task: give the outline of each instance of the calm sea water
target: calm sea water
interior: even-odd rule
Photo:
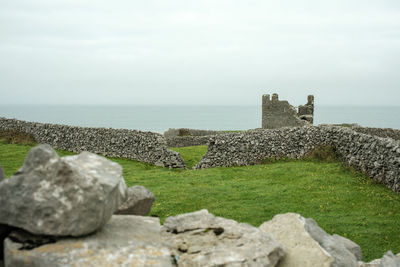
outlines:
[[[0,106],[0,117],[13,118],[22,120],[92,127],[123,128],[150,131],[162,133],[169,128],[188,128],[218,130],[237,130],[252,129],[261,127],[261,106]],[[400,107],[383,107],[319,106],[315,106],[315,124],[330,123],[357,123],[363,126],[395,128],[400,129]]]

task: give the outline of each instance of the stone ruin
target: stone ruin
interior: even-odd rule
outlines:
[[[307,219],[296,213],[280,214],[258,227],[215,216],[206,210],[202,210],[166,218],[162,226],[158,218],[145,216],[149,212],[155,196],[145,188],[139,186],[127,188],[123,178],[121,166],[107,159],[88,152],[61,158],[49,145],[39,145],[29,152],[22,168],[10,178],[6,179],[0,175],[0,267],[77,266],[278,266],[282,267],[301,266],[357,267],[400,266],[400,253],[396,255],[389,251],[381,258],[368,263],[362,262],[362,252],[360,246],[343,236],[327,234],[313,219]],[[0,174],[4,173],[0,166]]]
[[[263,95],[262,98],[262,128],[267,129],[274,129],[284,127],[292,127],[308,125],[312,125],[313,121],[314,107],[314,96],[309,94],[307,104],[298,106],[298,111],[291,105],[285,100],[278,100],[278,94],[274,93],[271,99],[269,94]]]

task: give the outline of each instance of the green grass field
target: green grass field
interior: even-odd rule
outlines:
[[[153,192],[157,198],[150,215],[160,216],[161,221],[170,216],[206,208],[213,214],[258,226],[278,213],[293,212],[299,213],[305,217],[311,217],[317,221],[319,225],[329,233],[336,233],[351,239],[362,247],[364,261],[380,258],[388,249],[396,253],[400,253],[400,195],[394,192],[336,161],[326,162],[313,160],[301,161],[292,160],[274,161],[265,164],[243,167],[215,168],[200,170],[177,170],[158,167],[126,159],[110,159],[122,165],[124,177],[128,186],[143,185]],[[28,145],[8,144],[2,142],[0,146],[0,163],[4,168],[6,176],[10,176],[22,166],[25,156],[32,146]],[[193,166],[207,150],[205,146],[174,149],[182,154],[189,167]],[[73,154],[65,151],[58,151],[60,155]]]

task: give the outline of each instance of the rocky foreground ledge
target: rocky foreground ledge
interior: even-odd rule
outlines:
[[[102,157],[86,152],[77,155],[60,158],[49,145],[40,145],[30,151],[21,169],[14,176],[4,180],[0,166],[0,244],[5,247],[0,249],[0,266],[193,266],[355,266],[359,267],[400,266],[400,253],[395,255],[389,251],[381,258],[368,263],[362,262],[361,248],[349,239],[336,235],[327,234],[315,221],[294,213],[279,214],[257,227],[212,215],[206,210],[202,210],[167,218],[162,226],[157,218],[142,216],[148,214],[155,196],[144,187],[139,186],[127,188],[125,184],[120,166]]]

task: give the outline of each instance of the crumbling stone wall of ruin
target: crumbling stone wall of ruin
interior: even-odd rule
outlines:
[[[300,106],[298,111],[291,105],[285,100],[279,100],[278,94],[274,93],[271,98],[269,94],[263,95],[262,100],[262,128],[267,129],[274,129],[284,127],[293,127],[309,125],[313,123],[314,105],[314,96],[310,95],[309,94],[307,104]]]

